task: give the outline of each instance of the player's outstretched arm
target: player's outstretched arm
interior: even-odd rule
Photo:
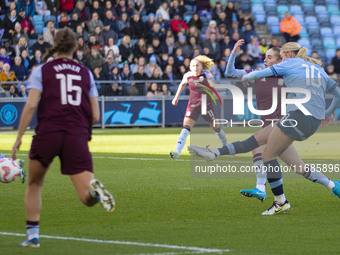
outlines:
[[[248,73],[243,69],[235,69],[235,60],[240,48],[244,43],[245,42],[244,39],[240,39],[242,40],[237,41],[230,55],[227,65],[225,73],[227,77],[242,78],[243,76],[244,75]]]
[[[339,87],[334,87],[336,88],[332,90],[331,93],[333,95],[333,99],[330,105],[326,111],[326,116],[330,117],[334,112],[340,105],[340,91]]]
[[[175,96],[173,100],[172,101],[172,105],[176,106],[178,104],[178,100],[180,95],[184,89],[185,85],[185,82],[182,81],[179,85]]]
[[[13,145],[12,152],[12,158],[16,160],[16,151],[19,150],[22,141],[22,137],[24,134],[32,119],[39,102],[41,94],[39,90],[31,88],[30,91],[28,98],[23,110],[20,121],[17,137],[15,144]]]
[[[98,101],[96,97],[90,97],[90,101],[92,110],[92,125],[96,124],[99,121],[100,117],[100,113],[99,108]]]

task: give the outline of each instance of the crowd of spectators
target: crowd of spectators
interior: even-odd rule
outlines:
[[[3,89],[10,91],[11,96],[27,96],[23,83],[16,83],[13,90],[10,81],[26,81],[33,67],[41,62],[42,56],[53,43],[53,38],[57,30],[64,27],[69,27],[76,33],[78,46],[74,54],[74,59],[88,67],[92,71],[101,95],[111,96],[130,95],[143,95],[152,96],[173,94],[175,90],[176,80],[181,80],[184,73],[189,70],[190,59],[203,53],[216,61],[212,71],[216,79],[225,78],[224,72],[231,50],[238,39],[244,38],[246,43],[242,47],[242,51],[235,61],[236,68],[257,68],[263,65],[264,56],[268,48],[278,46],[278,40],[274,37],[270,43],[256,33],[252,16],[246,12],[242,13],[235,7],[233,2],[210,0],[72,0],[21,0],[13,1],[5,0],[0,3],[1,26],[0,35],[1,42],[0,55],[0,81]],[[337,77],[340,71],[340,50],[327,69],[330,74],[334,73],[333,77]],[[45,20],[43,32],[37,32],[34,26],[37,14]],[[294,34],[288,31],[287,35],[296,39]],[[102,83],[98,81],[111,81],[108,83]],[[192,14],[189,19],[187,13]]]

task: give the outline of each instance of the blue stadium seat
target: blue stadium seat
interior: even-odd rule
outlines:
[[[29,49],[30,48],[37,42],[37,39],[29,39],[29,43],[28,41],[29,45]]]
[[[320,29],[320,33],[322,37],[333,37],[333,32],[331,28],[329,27],[321,27]]]
[[[334,26],[333,29],[333,35],[338,37],[339,39],[340,37],[340,26]],[[340,47],[340,44],[337,45]]]
[[[263,6],[261,5],[253,5],[252,8],[252,13],[255,14],[260,13],[264,13],[265,12]]]
[[[321,42],[320,38],[312,38],[311,41],[311,45],[314,47],[322,47],[322,40]]]
[[[263,3],[263,1],[261,0],[251,0],[252,4],[255,5],[262,5]]]
[[[302,27],[302,28],[299,35],[301,38],[305,38],[308,39],[309,37],[309,35],[305,27]]]
[[[301,0],[302,4],[304,7],[309,6],[314,6],[314,1],[312,0]]]
[[[317,15],[324,14],[328,14],[328,12],[325,6],[323,5],[316,5],[314,8]]]
[[[268,16],[267,19],[267,24],[270,25],[279,25],[280,23],[280,21],[278,17],[276,16]]]
[[[285,12],[289,12],[289,7],[286,5],[278,5],[277,8],[277,12],[280,16],[284,14]]]
[[[336,50],[334,49],[327,49],[326,52],[326,56],[329,62],[330,60],[331,62],[331,59],[335,56]]]
[[[255,14],[255,19],[256,23],[263,24],[266,22],[266,16],[265,12],[263,13],[259,13]]]
[[[311,46],[309,39],[299,39],[298,42],[302,47],[305,47],[310,48]]]
[[[340,13],[338,5],[328,5],[327,9],[329,14],[331,15],[335,15],[339,16],[340,14]]]
[[[326,37],[324,38],[323,39],[323,46],[327,49],[336,49],[336,43],[333,37]]]
[[[337,49],[338,48],[340,48],[340,38],[339,36],[336,40]]]
[[[322,15],[318,15],[318,20],[320,24],[320,25],[325,26],[330,26],[329,17],[329,15],[327,14],[320,14]]]
[[[304,13],[302,10],[301,6],[299,5],[291,5],[290,7],[290,11],[293,16],[299,15],[303,15]]]
[[[312,26],[308,26],[308,31],[311,36],[313,36],[320,35],[319,28],[319,26],[317,25],[310,25]]]
[[[300,25],[304,26],[305,24],[304,20],[304,16],[302,15],[294,15],[294,18],[298,21]]]
[[[326,0],[326,2],[329,6],[330,4],[333,5],[338,5],[339,4],[338,0]]]
[[[330,23],[334,26],[336,26],[340,25],[340,16],[331,16],[330,21]]]
[[[326,4],[325,0],[315,0],[314,3],[316,5],[325,5]]]
[[[57,20],[56,16],[52,15],[48,15],[50,16],[44,16],[44,23],[48,22],[49,21],[53,21],[55,24]]]
[[[279,25],[270,25],[271,34],[276,35],[277,35],[281,34],[280,27]]]
[[[307,25],[311,25],[318,24],[317,18],[314,16],[306,16],[305,18],[305,22]]]

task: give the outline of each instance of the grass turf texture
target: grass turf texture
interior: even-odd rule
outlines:
[[[181,128],[163,129],[119,129],[95,130],[90,146],[94,158],[95,174],[115,196],[118,207],[114,213],[108,213],[99,206],[87,208],[81,204],[68,177],[60,175],[58,159],[54,161],[47,175],[43,190],[43,206],[41,218],[40,233],[44,235],[153,243],[223,249],[231,249],[225,254],[339,254],[338,242],[340,219],[338,215],[340,208],[340,200],[324,187],[299,178],[284,178],[284,189],[292,208],[287,214],[274,216],[259,215],[272,204],[272,194],[267,186],[268,199],[263,204],[256,199],[242,197],[238,191],[245,188],[252,188],[255,184],[255,178],[232,178],[206,179],[190,178],[190,158],[186,152],[181,157],[182,161],[168,161],[168,152],[174,147]],[[18,248],[18,243],[24,240],[24,237],[0,235],[1,254],[153,254],[190,254],[191,250],[82,242],[69,240],[41,239],[41,247],[37,249]],[[1,215],[0,232],[25,233],[24,196],[26,185],[17,181],[10,184],[0,184]],[[339,164],[340,145],[338,140],[340,126],[333,126],[319,131],[307,141],[295,144],[302,158],[308,162],[319,163]],[[8,156],[16,135],[12,132],[0,132],[0,151]],[[229,142],[247,138],[254,129],[233,129],[225,129]],[[19,155],[26,160],[32,134],[26,134]],[[251,160],[251,154],[245,154],[233,159],[227,157],[223,159],[243,161],[248,165]],[[197,128],[197,132],[205,134],[206,130]],[[239,166],[243,163],[232,163]]]

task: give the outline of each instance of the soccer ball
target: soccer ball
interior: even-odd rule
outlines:
[[[10,158],[1,158],[0,161],[0,182],[7,183],[13,182],[15,180],[21,176],[23,171],[20,167],[18,163],[14,160]]]

